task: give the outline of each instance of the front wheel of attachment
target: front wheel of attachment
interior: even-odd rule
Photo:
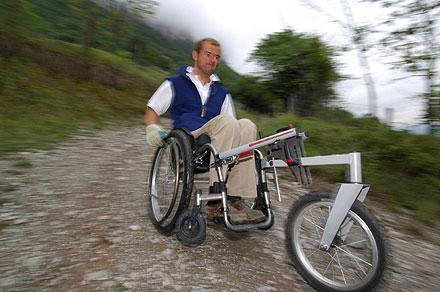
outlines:
[[[206,233],[206,220],[200,212],[194,215],[192,210],[188,209],[181,213],[177,220],[176,225],[176,230],[177,236],[179,240],[185,243],[192,244],[200,244],[205,239]]]
[[[316,193],[307,195],[298,200],[290,211],[286,231],[287,248],[290,256],[297,270],[309,284],[319,291],[371,291],[380,281],[386,265],[386,254],[384,241],[373,215],[359,202],[355,202],[349,211],[328,251],[320,248],[320,243],[327,219],[334,203],[334,199],[323,193]]]

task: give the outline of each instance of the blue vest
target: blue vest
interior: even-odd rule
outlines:
[[[172,84],[174,92],[173,96],[173,100],[169,109],[169,113],[175,128],[180,127],[193,131],[200,128],[207,122],[220,114],[223,103],[229,91],[218,81],[213,81],[210,88],[210,94],[205,104],[203,106],[197,89],[190,79],[186,74],[186,70],[187,66],[182,66],[179,70],[179,74],[167,78]]]

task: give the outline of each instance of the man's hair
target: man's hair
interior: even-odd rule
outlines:
[[[205,42],[211,43],[210,44],[215,46],[220,47],[220,43],[216,39],[210,38],[205,38],[196,42],[194,47],[194,51],[199,52],[201,51],[204,41]]]

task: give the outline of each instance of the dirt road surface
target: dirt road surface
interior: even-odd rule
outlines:
[[[15,167],[12,159],[0,161],[1,202],[0,207],[0,291],[248,291],[314,291],[296,272],[286,253],[284,231],[288,211],[293,202],[310,190],[282,181],[283,202],[279,203],[273,191],[272,198],[275,208],[276,224],[268,231],[255,230],[236,233],[217,225],[209,224],[206,239],[201,246],[193,247],[184,246],[173,236],[160,235],[148,220],[145,205],[146,176],[154,150],[146,145],[144,127],[140,126],[120,127],[94,133],[87,132],[60,145],[53,150],[17,154],[31,162],[32,168]],[[392,261],[379,291],[440,291],[440,254],[438,230],[425,229],[425,237],[417,237],[406,232],[401,226],[407,224],[409,219],[402,215],[392,214],[370,199],[366,203],[378,217],[386,231]]]

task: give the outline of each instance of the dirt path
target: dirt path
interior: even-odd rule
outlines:
[[[146,174],[153,150],[145,144],[143,125],[103,131],[92,135],[79,136],[53,150],[19,154],[32,162],[32,168],[24,169],[13,166],[14,161],[0,161],[0,187],[2,191],[0,209],[0,245],[0,291],[285,291],[313,291],[296,272],[286,253],[284,243],[284,229],[286,215],[291,204],[309,190],[291,186],[282,181],[283,203],[278,203],[272,191],[275,208],[276,225],[268,231],[257,230],[238,233],[227,231],[221,226],[208,225],[207,238],[201,246],[193,248],[181,245],[174,236],[168,237],[158,234],[148,220],[145,208],[145,184]],[[437,275],[440,270],[440,251],[438,243],[439,232],[427,230],[430,240],[424,240],[397,230],[393,227],[408,219],[374,207],[373,211],[377,214],[387,231],[393,262],[380,291],[438,291],[440,279]]]

